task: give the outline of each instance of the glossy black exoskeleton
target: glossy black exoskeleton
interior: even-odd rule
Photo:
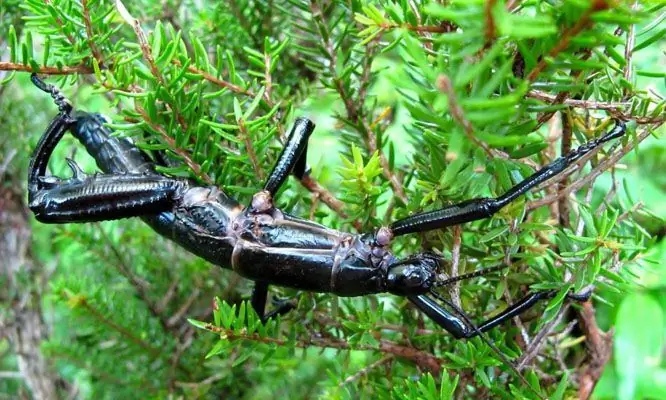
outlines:
[[[422,253],[400,260],[390,252],[390,242],[395,236],[452,226],[489,217],[531,189],[560,173],[585,155],[601,145],[624,134],[625,126],[619,120],[609,133],[574,150],[544,167],[497,198],[478,198],[430,212],[416,214],[366,234],[352,234],[334,230],[313,222],[284,213],[273,205],[273,198],[290,173],[301,179],[306,173],[305,157],[308,139],[315,125],[307,119],[297,119],[289,134],[288,140],[262,191],[255,194],[250,204],[245,207],[215,187],[202,187],[188,180],[165,176],[156,172],[155,163],[129,140],[113,136],[101,115],[74,111],[57,89],[33,75],[33,83],[53,96],[59,110],[39,142],[31,161],[29,176],[29,204],[38,221],[49,223],[89,222],[139,216],[156,231],[198,256],[256,282],[251,304],[263,320],[293,307],[289,302],[270,313],[264,313],[269,284],[316,292],[327,292],[342,296],[358,296],[386,292],[406,297],[437,324],[458,338],[469,338],[486,331],[530,308],[541,299],[553,297],[557,292],[550,290],[533,292],[490,319],[475,327],[457,310],[450,311],[434,301],[429,295],[442,298],[433,290],[446,282],[437,282],[438,257],[428,253]],[[54,148],[68,130],[86,147],[104,173],[87,176],[73,161],[68,160],[74,176],[64,179],[46,175],[46,167]],[[588,294],[568,294],[569,299],[581,301],[589,298]]]

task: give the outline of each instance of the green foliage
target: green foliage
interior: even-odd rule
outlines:
[[[562,183],[552,182],[514,202],[490,219],[397,239],[392,250],[401,257],[427,250],[443,257],[442,275],[461,274],[504,263],[508,269],[445,288],[475,322],[488,318],[532,289],[557,289],[559,294],[541,307],[474,340],[457,341],[412,308],[406,299],[387,295],[345,298],[272,287],[274,296],[298,299],[298,309],[263,326],[246,302],[252,283],[190,255],[136,220],[53,226],[34,224],[33,256],[53,272],[45,301],[53,331],[42,349],[60,376],[84,398],[267,398],[535,398],[566,399],[574,394],[586,364],[585,328],[572,331],[569,320],[582,319],[564,295],[594,287],[597,318],[602,330],[617,325],[615,352],[596,394],[601,398],[635,398],[663,392],[664,267],[664,143],[658,139],[664,119],[663,4],[582,0],[563,2],[450,1],[234,0],[213,5],[190,1],[27,0],[0,4],[0,166],[11,149],[20,150],[12,166],[24,176],[30,151],[56,111],[49,98],[28,84],[29,70],[54,75],[48,81],[62,88],[78,109],[105,113],[119,135],[130,137],[146,152],[165,151],[179,166],[159,169],[164,173],[214,185],[245,204],[261,188],[294,119],[302,114],[318,122],[307,156],[314,181],[324,192],[290,178],[277,198],[280,209],[348,232],[369,231],[411,214],[478,197],[496,197],[560,154],[608,131],[614,117],[628,120],[629,134],[565,173]],[[49,164],[54,175],[68,176],[65,157],[72,157],[91,173],[95,163],[67,136]],[[11,368],[12,358],[3,356],[3,368]],[[6,385],[9,395],[18,393],[17,385]]]

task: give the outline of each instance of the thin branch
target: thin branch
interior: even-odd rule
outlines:
[[[388,355],[361,369],[354,374],[348,377],[339,384],[338,387],[342,388],[348,384],[358,380],[362,377],[369,374],[373,370],[378,368],[385,364],[386,364],[394,360],[394,355]]]
[[[116,2],[118,10],[125,20],[132,26],[141,49],[144,60],[148,63],[151,73],[158,81],[162,87],[167,87],[164,77],[156,63],[152,53],[153,53],[152,49],[142,28],[138,19],[133,18],[124,7],[121,1],[117,0]],[[186,122],[181,113],[177,108],[177,104],[165,103],[165,104],[173,113],[175,119],[184,131],[189,130]]]
[[[452,117],[457,123],[463,127],[463,130],[469,140],[473,142],[477,146],[484,150],[488,157],[492,159],[495,155],[488,145],[475,137],[474,133],[474,129],[469,120],[465,118],[462,108],[457,101],[457,97],[452,85],[449,77],[442,74],[437,79],[437,86],[441,92],[443,92],[447,97],[450,112]]]
[[[460,225],[453,226],[453,245],[451,250],[452,260],[450,274],[451,277],[455,277],[459,275],[460,252],[462,240],[462,229]],[[455,281],[449,287],[449,295],[453,303],[459,308],[461,307],[460,292],[460,281]]]
[[[143,57],[148,64],[152,75],[164,86],[166,86],[162,75],[156,63],[146,36],[138,19],[132,17],[122,4],[120,0],[116,0],[117,7],[121,15],[132,27],[135,33],[137,40],[142,52]]]
[[[169,370],[169,386],[171,390],[176,383],[175,381],[176,371],[179,369],[181,358],[184,353],[192,344],[195,331],[194,327],[192,325],[188,325],[182,339],[177,344],[171,360],[171,364]]]
[[[184,387],[192,390],[195,394],[199,387],[205,387],[215,382],[228,376],[226,371],[225,373],[220,373],[214,374],[203,380],[199,382],[187,382],[175,381],[175,385],[180,387]]]
[[[69,301],[76,300],[76,306],[81,307],[87,311],[94,319],[110,328],[126,338],[133,343],[147,352],[153,357],[155,358],[159,357],[162,353],[160,349],[153,347],[148,343],[135,335],[128,329],[107,318],[98,310],[94,307],[83,297],[78,297],[74,300],[71,295],[63,290],[62,295]]]
[[[507,0],[506,8],[507,10],[512,12],[517,9],[521,2],[521,0],[509,0],[508,2]]]
[[[272,62],[271,57],[269,53],[265,52],[264,57],[265,71],[264,75],[265,79],[265,90],[264,94],[265,98],[270,100],[272,91],[272,85],[271,66]]]
[[[256,333],[247,334],[242,331],[238,331],[215,326],[207,322],[202,328],[217,334],[229,341],[240,340],[247,340],[260,343],[269,344],[275,344],[279,346],[283,346],[287,345],[303,349],[314,347],[343,350],[366,351],[376,351],[389,354],[393,356],[407,359],[428,370],[437,376],[440,372],[444,359],[435,356],[431,353],[385,340],[380,340],[377,346],[367,344],[351,345],[344,340],[329,338],[312,337],[306,340],[286,340],[269,337],[263,337]]]
[[[659,126],[666,122],[666,115],[662,114],[658,116],[650,116],[652,117],[645,116],[641,117],[635,116],[628,114],[615,110],[609,110],[609,113],[615,118],[620,119],[624,121],[633,121],[637,124],[642,125],[649,125],[651,124]],[[656,127],[652,128],[656,130]]]
[[[415,29],[417,30],[411,29],[416,32],[421,36],[425,38],[423,45],[426,50],[432,51],[432,37],[431,33],[435,33],[428,30],[423,30]],[[422,18],[417,5],[414,0],[409,0],[409,5],[416,19],[417,25],[418,26],[422,25]]]
[[[0,70],[5,71],[35,72],[40,74],[49,75],[60,75],[83,74],[93,74],[94,72],[93,68],[85,65],[56,67],[42,66],[35,68],[29,65],[9,62],[0,62]]]
[[[561,150],[560,154],[565,155],[571,151],[572,141],[572,134],[573,130],[569,114],[564,112],[561,115],[562,129]],[[570,227],[570,205],[566,196],[560,196],[558,203],[558,215],[560,224],[564,227]],[[558,193],[566,189],[567,183],[567,175],[558,182],[557,189]]]
[[[589,399],[606,365],[610,359],[612,353],[613,333],[612,331],[605,333],[600,330],[596,322],[594,311],[591,301],[589,301],[584,303],[578,314],[578,318],[582,329],[585,335],[589,360],[580,368],[579,377],[579,398],[584,400]]]
[[[57,18],[56,16],[56,21],[61,32],[63,36],[65,36],[70,43],[71,44],[75,46],[76,42],[75,38],[65,31],[64,26],[62,19],[58,16]],[[47,5],[51,4],[51,0],[44,0],[44,3]],[[56,9],[57,10],[58,9],[54,7],[54,9]]]
[[[527,76],[527,81],[535,81],[538,76],[548,65],[547,58],[555,58],[560,53],[569,47],[571,39],[580,33],[591,24],[591,15],[596,12],[604,10],[609,7],[605,0],[594,0],[590,9],[587,10],[580,18],[573,27],[567,29],[562,33],[559,41],[549,52],[547,57],[543,57]]]
[[[141,115],[143,119],[150,128],[161,135],[162,139],[168,144],[171,150],[181,157],[182,157],[187,166],[202,180],[211,185],[213,184],[213,180],[205,173],[201,169],[201,167],[198,163],[194,162],[187,152],[177,146],[174,138],[170,137],[164,129],[152,121],[146,111],[136,102],[135,107],[136,111]]]
[[[392,23],[384,23],[376,25],[385,31],[396,29],[402,29],[412,31],[419,33],[425,33],[423,32],[432,33],[449,33],[450,29],[445,26],[434,26],[418,25],[414,25],[406,23],[402,24]]]
[[[553,330],[561,321],[564,314],[569,306],[568,304],[561,307],[556,316],[549,322],[536,334],[526,350],[516,362],[516,368],[520,371],[524,370],[531,361],[538,355],[540,350],[545,342],[545,339],[550,335]]]
[[[254,97],[257,95],[250,90],[246,89],[216,77],[205,71],[199,69],[191,65],[187,67],[188,71],[202,76],[206,80],[214,84],[230,90],[235,93],[246,95],[250,97]],[[172,64],[179,66],[182,66],[182,63],[178,60],[172,60]]]
[[[170,317],[166,325],[173,328],[182,318],[187,312],[198,297],[201,292],[199,287],[195,287],[191,294],[190,294],[186,300],[171,318]]]
[[[82,0],[82,4],[83,18],[84,23],[86,32],[88,45],[90,48],[93,56],[97,62],[100,67],[104,64],[101,52],[97,47],[93,39],[94,35],[90,15],[88,5],[88,0]]]
[[[422,336],[442,334],[441,330],[421,329],[423,328],[414,329],[404,325],[388,324],[379,324],[375,326],[378,330],[387,330],[392,331],[399,332],[405,335],[411,335]]]
[[[311,11],[320,29],[325,32],[327,37],[324,48],[332,70],[333,81],[335,89],[343,102],[348,119],[355,125],[363,137],[370,153],[378,153],[383,174],[390,183],[394,193],[404,204],[408,204],[408,199],[404,191],[402,184],[395,174],[391,171],[389,163],[381,148],[378,147],[375,134],[365,119],[363,104],[364,90],[359,90],[359,98],[356,102],[345,89],[343,79],[337,75],[337,67],[338,63],[337,54],[337,47],[334,42],[321,12],[313,1],[311,4]],[[367,86],[369,82],[369,76],[374,47],[373,43],[367,43],[363,69],[363,75],[360,79],[360,87]]]
[[[308,174],[305,174],[300,183],[308,190],[316,195],[319,199],[340,216],[345,219],[349,219],[349,215],[344,210],[345,204],[334,196],[333,194],[322,186]],[[351,222],[355,228],[360,231],[362,227],[361,221],[355,220]]]
[[[157,304],[156,309],[161,313],[165,311],[168,305],[173,298],[176,294],[178,287],[180,283],[179,279],[174,279],[171,283],[166,292],[163,296],[161,300]]]
[[[564,104],[572,107],[581,108],[589,110],[617,110],[622,109],[630,104],[629,102],[602,102],[590,100],[586,100],[568,99],[558,100],[558,96],[554,95],[538,90],[530,90],[526,96],[529,97],[534,98],[553,104]]]
[[[510,156],[506,153],[495,149],[491,149],[488,144],[476,138],[474,132],[474,128],[469,120],[466,119],[462,108],[459,104],[454,90],[449,77],[442,74],[437,79],[436,84],[439,90],[443,92],[447,97],[450,113],[452,117],[457,123],[463,127],[463,130],[468,139],[483,150],[491,159],[497,157],[504,159],[510,159]],[[527,158],[524,159],[525,163],[535,168],[540,167],[535,163]]]
[[[243,140],[248,157],[251,163],[255,173],[259,180],[264,180],[265,174],[260,165],[257,158],[256,152],[254,148],[252,138],[251,138],[243,120],[239,120],[238,122],[242,140]]]
[[[11,162],[17,153],[17,151],[14,147],[7,152],[3,161],[0,165],[0,179],[4,179],[4,176]]]
[[[496,26],[493,14],[492,13],[497,0],[485,0],[484,10],[485,22],[486,22],[485,33],[486,46],[489,46],[494,40],[496,36]]]
[[[635,42],[635,24],[631,24],[627,33],[627,38],[626,40],[624,58],[626,62],[624,68],[623,75],[626,81],[631,82],[632,80],[632,68],[633,64],[632,62],[633,50]],[[624,90],[624,95],[626,99],[630,95],[629,88],[625,87]],[[638,6],[638,0],[635,0],[632,6],[632,11],[636,10]]]
[[[152,315],[154,317],[158,320],[165,331],[170,331],[173,333],[169,324],[165,317],[160,311],[158,307],[150,298],[148,294],[148,285],[144,280],[139,278],[134,274],[121,253],[104,230],[99,222],[95,224],[103,239],[107,248],[110,248],[118,263],[108,262],[112,265],[120,272],[120,274],[126,278],[134,289],[139,298],[146,306]]]
[[[546,121],[550,120],[555,113],[554,111],[550,111],[544,113],[538,117],[537,124],[533,130],[535,131],[539,129]],[[565,90],[558,93],[557,94],[551,104],[562,104],[567,101],[571,93],[569,90]],[[593,52],[589,49],[581,50],[580,60],[583,61],[589,59]],[[584,70],[572,70],[569,75],[570,75],[572,79],[578,79]]]

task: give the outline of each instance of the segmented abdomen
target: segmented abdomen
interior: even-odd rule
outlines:
[[[76,116],[77,121],[73,133],[86,148],[88,153],[95,159],[100,169],[105,172],[117,174],[124,173],[154,173],[153,164],[146,154],[140,151],[130,139],[112,136],[112,131],[104,125],[105,121],[103,115],[78,112]]]

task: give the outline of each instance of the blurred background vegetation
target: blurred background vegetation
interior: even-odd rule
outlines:
[[[2,397],[67,398],[380,398],[665,398],[666,228],[666,143],[662,138],[666,87],[666,5],[663,1],[609,2],[602,0],[533,1],[327,0],[236,0],[212,4],[196,1],[0,1],[0,265],[3,271],[0,295],[0,392]],[[387,295],[351,299],[272,288],[275,297],[299,297],[298,309],[264,327],[243,318],[251,284],[230,272],[195,258],[135,220],[73,225],[41,225],[30,218],[24,207],[28,155],[57,110],[49,97],[29,84],[30,71],[39,71],[66,93],[77,109],[106,114],[119,134],[130,136],[147,152],[163,150],[183,165],[162,172],[218,186],[245,203],[259,187],[278,155],[285,132],[296,116],[306,116],[318,123],[307,153],[312,179],[290,180],[278,199],[281,209],[349,232],[370,231],[408,214],[479,196],[495,196],[561,154],[608,130],[614,117],[628,121],[628,135],[489,220],[397,240],[394,249],[401,256],[425,250],[437,252],[445,260],[443,273],[452,276],[501,263],[509,265],[505,271],[457,284],[442,291],[480,322],[532,289],[595,290],[594,300],[581,306],[568,304],[559,297],[475,340],[456,341],[401,299]],[[52,174],[69,177],[65,157],[72,157],[90,173],[97,167],[70,135],[66,136],[49,163]],[[215,334],[199,329],[196,321],[213,322]]]

